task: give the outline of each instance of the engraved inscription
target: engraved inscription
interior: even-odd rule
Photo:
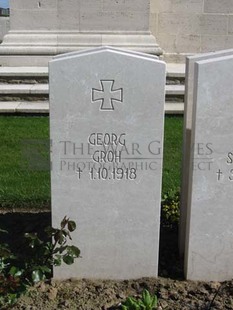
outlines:
[[[89,136],[88,141],[89,143],[94,146],[103,146],[105,150],[96,150],[93,155],[92,158],[94,162],[111,162],[120,163],[122,158],[121,155],[122,151],[118,151],[115,149],[110,150],[105,147],[107,146],[113,146],[118,147],[119,145],[124,146],[125,146],[126,141],[125,140],[125,133],[120,134],[119,136],[114,133],[111,134],[107,133],[93,133]]]
[[[122,147],[126,146],[125,133],[122,133],[118,135],[114,133],[108,134],[110,133],[104,133],[98,132],[100,133],[91,133],[88,138],[88,143],[93,146],[98,147],[103,147],[105,150],[93,150],[92,160],[96,163],[110,163],[114,164],[121,163],[122,157],[122,151],[118,151],[116,150],[118,146]],[[137,169],[132,167],[128,168],[123,168],[115,167],[115,165],[109,166],[108,168],[103,165],[103,166],[96,168],[90,166],[89,173],[90,180],[135,180],[137,176]],[[84,171],[79,168],[76,171],[78,180],[80,180],[81,176]],[[105,147],[108,146],[115,147],[115,150],[110,150]]]
[[[233,180],[233,167],[232,169],[233,161],[233,152],[231,151],[227,153],[225,163],[226,164],[224,168],[223,166],[222,169],[218,169],[216,172],[217,176],[217,181],[221,182],[225,180],[232,182]]]
[[[192,166],[193,170],[205,171],[209,171],[212,169],[213,163],[213,147],[212,143],[205,143],[199,142],[197,143],[192,145],[192,149],[194,152]]]
[[[217,180],[220,181],[221,177],[222,173],[223,174],[221,170],[220,169],[216,172],[217,176]]]
[[[71,141],[60,141],[62,157],[60,164],[60,170],[69,173],[75,172],[78,180],[82,179],[89,176],[90,180],[118,181],[122,180],[135,181],[138,177],[139,171],[156,171],[158,168],[158,164],[157,160],[160,160],[161,152],[161,142],[156,140],[150,141],[141,147],[139,143],[134,142],[130,144],[127,144],[127,134],[124,132],[119,133],[113,132],[93,132],[88,135],[85,143],[83,142],[75,143]]]
[[[96,102],[100,101],[100,110],[103,111],[113,111],[114,109],[114,103],[117,102],[123,102],[123,90],[122,88],[116,89],[114,89],[114,85],[115,81],[113,80],[100,80],[101,89],[98,89],[92,88],[92,102]]]

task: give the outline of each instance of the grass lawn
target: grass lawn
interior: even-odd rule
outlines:
[[[163,174],[163,188],[161,192],[166,193],[170,191],[176,191],[180,190],[181,180],[181,168],[182,150],[183,128],[183,117],[179,116],[166,116],[165,121],[164,145],[164,151]]]
[[[50,197],[50,176],[49,171],[35,171],[28,166],[27,161],[27,153],[30,155],[31,150],[28,146],[33,139],[39,139],[39,141],[43,141],[42,139],[48,139],[49,135],[49,117],[26,117],[0,116],[0,197],[0,205],[5,208],[20,207],[29,207],[34,206],[42,208],[49,203]],[[29,151],[25,152],[25,148]],[[47,156],[49,154],[47,150]]]
[[[49,117],[31,117],[9,116],[0,116],[0,207],[5,209],[20,208],[40,208],[49,207],[50,201],[50,174],[48,169],[49,157]],[[165,124],[164,155],[163,192],[164,194],[170,190],[175,191],[180,187],[182,134],[183,117],[170,116],[166,118]],[[29,160],[33,157],[33,161]]]

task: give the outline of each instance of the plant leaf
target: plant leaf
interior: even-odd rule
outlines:
[[[149,307],[151,304],[151,298],[150,293],[146,290],[144,290],[142,294],[142,296],[143,302],[146,307]]]
[[[8,231],[6,230],[0,229],[0,233],[8,233]]]
[[[50,268],[47,266],[40,266],[40,270],[44,273],[50,273],[51,272],[51,268]]]
[[[65,216],[61,222],[61,229],[65,229],[63,228],[68,224],[66,223],[70,220]]]
[[[64,263],[66,263],[68,265],[70,265],[74,263],[74,259],[73,256],[69,255],[67,255],[63,256],[63,258]]]
[[[71,233],[72,232],[76,229],[76,223],[73,221],[68,221],[68,229]]]
[[[151,303],[152,307],[153,308],[157,308],[158,304],[158,299],[156,295],[155,295],[152,300],[152,305]]]
[[[77,258],[78,257],[79,257],[81,252],[79,248],[75,246],[68,246],[67,249],[68,253]]]
[[[40,281],[44,280],[45,276],[44,278],[44,275],[40,269],[36,269],[38,270],[34,270],[32,273],[32,279],[34,283],[36,283]]]
[[[18,268],[14,266],[12,266],[9,272],[9,274],[15,277],[20,276],[21,276],[23,272]]]
[[[56,255],[53,262],[54,266],[60,266],[62,262],[61,257],[61,255]]]

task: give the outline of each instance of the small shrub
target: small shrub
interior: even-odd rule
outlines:
[[[161,215],[161,219],[162,225],[171,227],[175,227],[178,225],[180,214],[180,194],[178,191],[174,192],[175,191],[171,191],[163,195],[162,202]]]
[[[6,309],[16,302],[20,295],[24,293],[27,289],[27,287],[52,276],[52,266],[60,266],[63,262],[69,265],[73,264],[75,259],[80,256],[80,252],[79,248],[73,245],[68,245],[68,240],[72,240],[71,234],[76,228],[76,223],[65,217],[60,224],[60,228],[53,228],[49,227],[45,229],[47,240],[47,242],[39,238],[37,233],[29,233],[25,234],[26,241],[25,246],[22,250],[22,253],[27,253],[26,257],[16,257],[9,248],[8,244],[0,244],[0,309]],[[7,231],[0,230],[0,233],[7,233]]]

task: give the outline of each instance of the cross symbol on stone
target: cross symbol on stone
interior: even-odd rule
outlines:
[[[114,89],[114,85],[115,81],[113,80],[100,80],[101,89],[100,90],[98,89],[92,88],[92,102],[101,101],[100,111],[101,110],[110,111],[114,110],[114,101],[117,102],[123,102],[123,90],[122,88],[118,89]]]

